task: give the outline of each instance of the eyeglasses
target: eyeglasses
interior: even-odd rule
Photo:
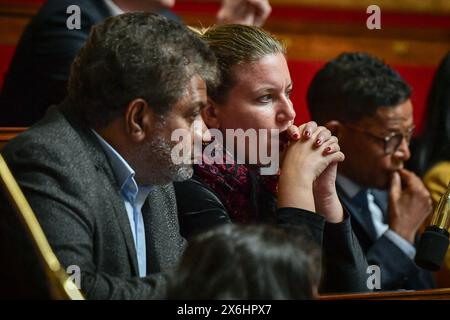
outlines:
[[[354,130],[364,133],[369,136],[378,140],[383,141],[384,145],[384,151],[386,155],[394,153],[400,146],[404,138],[407,142],[409,146],[415,127],[413,126],[408,129],[405,134],[398,132],[393,132],[388,135],[383,137],[370,132],[366,129],[355,126],[349,124],[345,124],[345,126]]]

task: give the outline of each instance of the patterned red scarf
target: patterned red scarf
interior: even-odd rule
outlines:
[[[232,221],[244,224],[273,221],[276,208],[276,198],[279,175],[260,175],[259,167],[255,166],[239,164],[227,164],[225,161],[231,157],[224,151],[223,164],[206,164],[204,160],[200,165],[194,165],[194,173],[195,177],[212,189],[220,199],[225,207]]]

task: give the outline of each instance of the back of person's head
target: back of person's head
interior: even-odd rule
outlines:
[[[269,226],[242,226],[229,224],[199,235],[193,238],[185,252],[179,267],[169,285],[168,299],[310,299],[314,297],[318,285],[320,269],[318,262],[318,250],[295,232],[289,232]]]
[[[365,117],[372,117],[379,107],[394,107],[410,98],[411,90],[409,86],[396,71],[379,59],[365,53],[344,53],[325,64],[314,77],[308,89],[307,96],[308,106],[312,119],[320,124],[325,124],[330,121],[335,120],[342,122],[355,122]]]
[[[441,61],[437,69],[429,92],[423,132],[415,146],[413,156],[411,160],[412,165],[412,169],[420,175],[424,175],[430,167],[440,161],[450,161],[450,51]]]
[[[142,98],[158,114],[164,114],[184,95],[190,79],[197,75],[207,82],[214,83],[217,71],[215,58],[206,43],[184,26],[156,14],[135,12],[109,18],[94,26],[86,43],[73,62],[68,87],[68,98],[76,106],[79,112],[92,127],[105,127],[110,121],[124,113],[129,102],[137,98]]]
[[[233,76],[233,67],[240,64],[250,63],[255,62],[268,55],[276,54],[280,53],[285,54],[286,50],[283,44],[268,32],[258,27],[233,24],[215,26],[198,31],[200,37],[206,41],[211,49],[214,53],[217,59],[220,71],[220,76],[219,86],[215,87],[208,87],[208,96],[218,103],[222,103],[226,100],[229,89],[233,87],[235,80]]]

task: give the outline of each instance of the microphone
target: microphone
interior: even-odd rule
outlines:
[[[433,271],[437,271],[440,269],[448,249],[449,243],[450,211],[450,181],[446,191],[442,196],[434,212],[430,225],[425,230],[420,239],[416,252],[415,261],[417,265],[425,269]]]

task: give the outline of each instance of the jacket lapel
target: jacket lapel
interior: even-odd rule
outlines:
[[[111,180],[111,176],[112,172],[106,172],[111,170],[111,168],[102,168],[108,171],[104,171],[108,177],[110,184],[107,183],[104,190],[105,199],[109,199],[114,209],[114,213],[116,221],[118,222],[128,250],[129,257],[130,263],[135,274],[139,276],[138,267],[137,255],[130,224],[126,211],[125,205],[119,190],[118,184],[112,184],[111,182],[116,180]]]
[[[142,209],[146,235],[147,261],[147,269],[149,273],[171,270],[178,264],[180,256],[185,246],[185,240],[181,237],[179,229],[175,195],[172,184],[160,186],[155,186],[150,193],[147,200]]]
[[[120,192],[120,188],[117,183],[113,172],[109,162],[100,144],[90,128],[83,125],[81,121],[68,105],[63,105],[62,110],[68,120],[80,136],[81,140],[85,143],[86,149],[90,155],[90,158],[93,162],[97,171],[103,173],[104,181],[98,181],[99,187],[102,191],[105,200],[109,200],[111,205],[113,208],[114,216],[111,216],[111,220],[116,221],[119,225],[127,247],[131,266],[135,275],[139,275],[138,266],[137,255],[130,224],[128,218],[124,202]]]
[[[349,198],[343,190],[337,181],[336,184],[338,195],[342,203],[352,217],[362,230],[364,230],[365,234],[369,237],[371,241],[376,241],[376,234],[371,217],[370,213],[365,210],[362,206],[356,203]]]

